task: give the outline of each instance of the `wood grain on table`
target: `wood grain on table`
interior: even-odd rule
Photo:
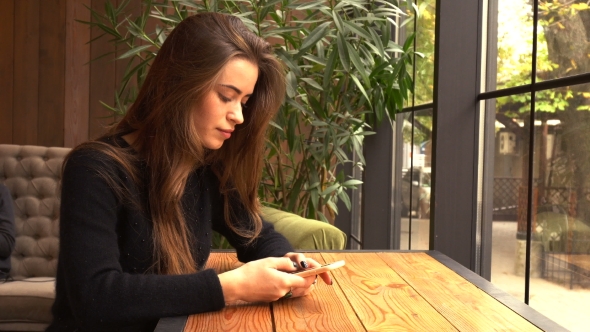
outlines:
[[[411,255],[397,254],[391,254],[385,255],[380,252],[379,256],[393,269],[434,308],[461,331],[542,331],[513,311],[453,271],[447,268],[441,268],[442,264],[425,253],[416,253]]]
[[[313,292],[305,297],[296,298],[278,301],[272,305],[275,321],[276,331],[282,331],[289,332],[294,331],[298,332],[315,331],[331,331],[348,332],[365,331],[364,327],[358,319],[350,319],[355,317],[355,312],[347,301],[341,288],[337,286],[336,282],[331,286],[326,284],[318,277],[317,283]],[[306,254],[306,256],[314,259],[321,264],[327,263],[320,254]]]
[[[360,254],[356,253],[323,253],[322,256],[328,261],[346,260],[346,265],[332,272],[339,287],[345,290],[346,298],[364,325],[366,331],[386,331],[390,330],[423,331],[456,331],[452,324],[443,317],[375,253]]]
[[[270,305],[267,303],[243,303],[235,305],[227,306],[223,309],[219,311],[203,313],[189,316],[185,328],[185,332],[194,331],[258,331],[262,332],[269,331],[273,331]],[[208,261],[207,267],[212,268],[219,274],[237,267],[241,265],[235,254],[223,253],[224,254],[212,253]]]
[[[188,319],[184,332],[199,331],[335,331],[340,332],[355,331],[541,331],[540,329],[500,302],[426,253],[358,252],[322,252],[305,254],[323,264],[345,259],[346,265],[330,272],[334,281],[333,285],[326,285],[319,277],[314,291],[305,297],[280,300],[272,303],[244,303],[228,306],[221,311],[192,315]],[[212,253],[207,266],[221,273],[239,266],[235,253]]]

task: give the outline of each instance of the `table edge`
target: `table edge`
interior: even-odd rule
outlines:
[[[511,295],[493,285],[492,283],[439,251],[433,250],[302,250],[299,252],[308,253],[356,253],[379,252],[412,253],[425,253],[462,277],[531,323],[544,331],[559,332],[570,332],[568,330],[537,311],[525,303],[518,300]],[[160,319],[154,331],[155,332],[182,332],[188,319],[188,316],[180,316],[176,317],[168,317]],[[214,250],[210,253],[219,252],[231,252],[235,250]]]
[[[153,332],[169,332],[174,331],[183,332],[185,327],[188,320],[188,316],[178,316],[174,317],[166,317],[159,319],[158,323]]]

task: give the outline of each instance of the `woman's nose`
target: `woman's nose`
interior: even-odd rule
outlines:
[[[235,106],[233,109],[228,115],[229,120],[233,121],[236,124],[240,124],[244,122],[244,120],[242,106],[239,102],[236,108]]]

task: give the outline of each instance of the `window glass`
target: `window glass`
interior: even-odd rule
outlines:
[[[488,90],[502,89],[521,85],[531,83],[532,61],[532,27],[533,23],[532,16],[532,1],[526,0],[498,0],[497,5],[497,13],[490,12],[490,17],[497,20],[497,45],[491,45],[491,47],[497,47],[497,67],[496,86],[489,86]],[[490,36],[490,41],[495,40],[494,36]]]
[[[506,292],[524,302],[525,278],[526,243],[528,163],[529,139],[528,130],[530,123],[530,95],[517,95],[489,101],[488,105],[494,105],[496,114],[495,129],[495,148],[493,160],[494,173],[493,186],[492,257],[491,268],[491,282]],[[535,273],[541,273],[537,264],[532,264]]]
[[[572,331],[585,331],[590,324],[590,318],[587,314],[587,305],[590,301],[590,142],[588,138],[590,131],[590,100],[584,91],[590,91],[590,84],[568,87],[537,92],[534,133],[535,139],[534,165],[533,170],[534,181],[532,262],[539,262],[540,271],[531,275],[530,298],[529,304],[538,311]]]
[[[402,150],[401,183],[397,188],[401,188],[401,220],[400,249],[411,250],[425,250],[429,249],[430,201],[431,184],[432,136],[432,108],[415,112],[412,120],[412,113],[405,113],[397,118],[403,118],[404,123],[402,132],[403,140]]]
[[[435,18],[436,0],[418,1],[420,15],[417,20],[416,41],[416,51],[424,55],[423,58],[417,57],[416,61],[415,86],[416,95],[415,96],[415,105],[421,105],[433,102],[434,61],[435,24]]]
[[[537,80],[542,81],[590,72],[590,59],[587,45],[590,41],[590,8],[587,1],[573,0],[575,1],[539,1],[538,13],[539,21],[537,67]]]

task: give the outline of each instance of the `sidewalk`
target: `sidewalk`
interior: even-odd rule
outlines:
[[[573,289],[569,290],[569,283],[560,284],[540,278],[530,278],[530,306],[544,315],[568,329],[574,332],[590,331],[590,315],[588,315],[588,307],[590,303],[590,288],[583,288],[578,285],[574,285]],[[516,222],[507,222],[495,221],[493,225],[492,258],[492,283],[523,302],[525,281],[524,276],[514,275],[516,251]]]

